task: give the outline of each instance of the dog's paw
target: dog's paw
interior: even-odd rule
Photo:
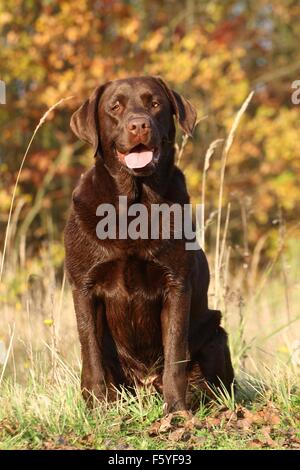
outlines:
[[[164,402],[163,407],[163,411],[164,415],[169,415],[167,414],[179,412],[185,414],[183,413],[188,413],[186,404],[184,400],[168,400]]]
[[[93,408],[97,406],[100,402],[102,402],[107,399],[107,390],[106,386],[104,382],[88,383],[83,382],[81,386],[82,395],[86,403],[89,408]]]

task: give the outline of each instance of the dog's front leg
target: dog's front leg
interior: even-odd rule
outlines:
[[[189,358],[188,345],[188,334],[191,292],[190,286],[175,287],[169,289],[162,312],[162,337],[164,352],[163,392],[165,413],[186,409],[186,400],[187,378],[186,369]]]
[[[101,332],[99,326],[101,319],[98,319],[96,326],[96,316],[102,312],[95,312],[93,300],[86,294],[77,290],[73,290],[73,297],[79,335],[81,345],[82,361],[81,387],[83,396],[89,405],[93,405],[93,398],[102,399],[106,396],[106,389],[105,378],[102,361],[102,356],[100,348],[101,338]]]

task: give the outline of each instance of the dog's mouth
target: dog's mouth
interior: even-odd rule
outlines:
[[[119,152],[117,148],[116,151],[119,159],[124,163],[125,163],[128,168],[133,169],[137,169],[145,167],[152,162],[157,160],[157,155],[156,148],[152,147],[152,148],[148,147],[145,145],[140,143],[132,148],[126,153]]]

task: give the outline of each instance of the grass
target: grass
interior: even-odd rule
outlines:
[[[299,365],[292,363],[292,343],[299,337],[296,327],[291,325],[282,329],[278,326],[285,323],[283,316],[285,302],[282,281],[276,277],[269,279],[256,303],[256,311],[249,315],[246,310],[251,308],[251,300],[245,300],[242,337],[238,332],[239,319],[239,299],[232,295],[227,298],[227,314],[226,321],[231,340],[231,348],[237,375],[237,392],[230,394],[223,390],[215,392],[215,400],[201,405],[195,414],[199,421],[198,425],[175,422],[164,430],[164,419],[162,415],[162,397],[147,389],[138,389],[135,396],[124,390],[115,404],[101,403],[98,409],[91,411],[87,410],[80,394],[80,357],[74,313],[69,288],[63,284],[64,289],[51,285],[41,273],[40,286],[43,297],[39,298],[35,288],[26,292],[17,308],[10,303],[4,304],[0,322],[0,337],[8,350],[11,345],[0,386],[0,449],[36,449],[75,448],[118,449],[230,449],[266,448],[279,449],[300,447],[300,384]],[[299,300],[297,278],[293,283],[289,280],[291,286],[290,311],[296,313]],[[266,416],[260,423],[252,422],[251,416],[260,413]],[[250,420],[237,417],[246,410],[251,413]],[[46,263],[48,278],[53,278]],[[289,269],[297,275],[297,266]],[[227,416],[224,410],[228,410],[233,415]],[[274,410],[277,419],[271,418]],[[154,433],[152,428],[157,425],[158,429]]]
[[[214,403],[200,406],[196,414],[203,426],[193,428],[187,437],[174,439],[174,435],[181,427],[175,425],[175,430],[168,430],[153,436],[151,429],[151,424],[161,417],[162,407],[161,396],[140,389],[135,397],[124,391],[115,404],[101,404],[98,409],[91,412],[87,411],[80,395],[78,375],[74,371],[68,376],[64,367],[59,367],[55,378],[50,379],[42,373],[32,374],[25,386],[6,379],[1,389],[0,435],[1,449],[48,449],[61,448],[136,449],[183,449],[190,448],[213,449],[242,449],[253,448],[257,441],[262,447],[281,448],[292,447],[291,443],[299,443],[300,431],[299,427],[300,400],[296,393],[299,382],[291,380],[289,391],[285,384],[286,375],[279,371],[278,377],[271,374],[262,381],[256,382],[255,388],[264,387],[257,394],[249,385],[241,391],[244,398],[237,399],[251,410],[262,408],[272,400],[272,404],[279,410],[280,421],[271,426],[266,423],[243,430],[238,427],[228,428],[228,421],[216,418],[211,424],[209,418],[216,416],[227,404],[227,398],[221,397]],[[232,411],[242,405],[230,402]],[[266,431],[269,442],[265,441]]]
[[[13,209],[19,177],[33,138],[41,124],[45,121],[48,111],[38,125],[24,155],[12,198],[0,267],[0,300],[1,306],[0,329],[0,362],[2,366],[0,373],[0,449],[53,449],[58,448],[135,449],[245,449],[265,448],[274,449],[300,448],[300,361],[295,348],[296,340],[300,339],[298,306],[300,301],[299,267],[297,261],[299,254],[298,242],[279,230],[277,254],[264,272],[258,273],[260,249],[254,251],[250,265],[234,271],[230,268],[230,246],[225,242],[230,223],[230,205],[228,205],[225,226],[221,227],[221,213],[226,162],[229,150],[241,116],[250,100],[250,95],[239,112],[224,146],[221,169],[218,218],[217,223],[216,249],[211,249],[210,266],[216,266],[212,276],[210,305],[219,306],[223,313],[223,323],[229,333],[230,345],[237,381],[236,394],[214,389],[215,399],[208,403],[203,402],[193,417],[189,415],[162,416],[162,397],[148,389],[137,389],[135,395],[123,390],[114,404],[102,403],[93,411],[87,410],[80,394],[80,354],[71,295],[65,279],[58,285],[56,267],[61,263],[63,254],[54,242],[41,248],[39,258],[27,259],[21,247],[14,249],[13,238],[17,231],[19,208]],[[219,140],[210,146],[205,157],[202,196],[205,206],[205,183],[211,157]],[[206,239],[202,231],[203,247]]]

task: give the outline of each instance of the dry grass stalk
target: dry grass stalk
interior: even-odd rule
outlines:
[[[187,134],[183,134],[182,139],[181,145],[180,148],[176,142],[175,146],[176,154],[177,155],[176,160],[176,165],[179,166],[180,166],[181,159],[183,155],[184,151],[185,148],[188,141],[189,137]],[[196,123],[194,129],[196,129],[196,128],[200,122],[206,119],[207,119],[208,116],[206,115],[196,121]]]
[[[13,341],[14,337],[15,328],[15,324],[14,323],[10,337],[9,345],[7,350],[5,360],[2,369],[0,377],[0,384],[1,386],[2,382],[7,365],[10,354],[12,350]]]
[[[220,240],[221,226],[222,210],[223,194],[225,174],[227,159],[236,131],[242,116],[245,112],[253,96],[254,92],[252,91],[248,96],[239,110],[235,118],[227,138],[225,144],[222,154],[221,165],[221,170],[220,185],[218,205],[217,228],[216,240],[215,257],[215,308],[217,308],[219,301],[220,277]]]
[[[201,196],[202,204],[202,210],[201,217],[202,215],[201,226],[201,247],[204,251],[205,249],[205,203],[206,181],[206,177],[210,164],[210,160],[213,155],[215,150],[219,144],[223,142],[223,139],[215,139],[210,145],[205,155],[203,172],[202,179],[202,192]]]
[[[6,230],[4,243],[1,261],[0,270],[0,281],[1,283],[3,273],[5,257],[9,238],[10,227],[15,198],[18,185],[19,181],[22,171],[24,165],[29,151],[33,141],[39,129],[43,124],[46,120],[50,113],[58,106],[62,103],[68,100],[73,98],[73,96],[68,96],[70,97],[63,98],[57,102],[47,110],[40,120],[33,133],[25,152],[23,157],[21,163],[17,176],[13,191],[10,207]]]

